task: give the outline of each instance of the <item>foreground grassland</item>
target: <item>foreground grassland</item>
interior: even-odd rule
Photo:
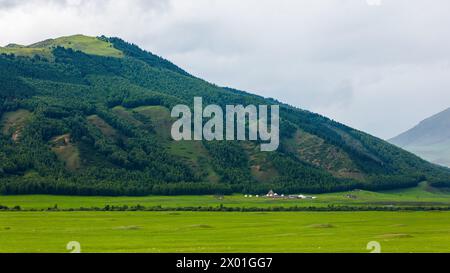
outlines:
[[[80,241],[83,252],[368,252],[365,247],[369,241],[379,241],[383,252],[450,252],[450,211],[405,211],[385,212],[381,211],[325,212],[223,212],[163,211],[78,211],[82,208],[113,206],[137,206],[170,208],[191,207],[256,207],[260,208],[301,206],[327,207],[331,205],[344,206],[406,207],[410,206],[437,207],[450,206],[450,193],[429,187],[425,182],[415,188],[384,192],[356,191],[316,195],[316,200],[277,200],[259,197],[246,198],[242,195],[222,196],[157,196],[135,197],[90,197],[37,195],[19,196],[0,196],[0,205],[9,207],[20,206],[23,211],[0,211],[0,252],[68,252],[65,247],[69,241]],[[52,211],[56,206],[59,210],[72,209],[77,211]]]
[[[381,252],[450,252],[450,212],[270,212],[248,213],[236,212],[2,212],[0,216],[0,252],[68,252],[65,245],[70,241],[80,241],[82,252],[368,252],[365,247],[369,241],[378,241],[381,245]]]

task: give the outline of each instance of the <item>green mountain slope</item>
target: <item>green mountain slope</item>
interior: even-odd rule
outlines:
[[[305,192],[325,192],[360,188],[374,190],[408,187],[426,179],[436,184],[443,185],[450,180],[450,171],[427,162],[382,140],[353,129],[322,116],[275,101],[234,89],[216,86],[193,76],[165,59],[143,50],[118,38],[90,37],[77,35],[44,41],[28,46],[11,46],[0,48],[0,113],[1,117],[0,156],[0,192],[5,194],[40,193],[88,195],[204,194],[243,192],[263,193],[271,189],[284,193]],[[273,152],[261,152],[258,143],[247,141],[173,141],[170,136],[170,128],[173,121],[169,114],[173,106],[180,103],[192,105],[194,96],[202,96],[204,105],[213,103],[223,106],[227,104],[280,104],[280,148]]]
[[[428,160],[434,163],[450,167],[450,108],[422,121],[418,125],[411,129],[388,141],[416,154],[427,160]]]

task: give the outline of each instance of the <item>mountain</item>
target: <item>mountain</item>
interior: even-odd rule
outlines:
[[[418,155],[421,157],[434,163],[450,167],[450,108],[449,108],[433,116],[422,121],[418,125],[394,138],[393,138],[388,141]]]
[[[414,186],[424,179],[436,185],[446,186],[450,178],[450,170],[429,163],[412,154],[382,140],[319,115],[273,100],[230,88],[222,87],[209,83],[190,74],[167,60],[117,38],[95,37],[76,35],[47,40],[27,46],[13,44],[0,49],[0,193],[7,194],[50,193],[55,194],[90,195],[203,194],[227,194],[235,192],[264,193],[271,189],[285,193],[338,191],[358,188],[376,190]],[[171,109],[178,104],[192,105],[194,96],[202,97],[204,105],[215,103],[223,107],[228,104],[280,105],[280,147],[272,152],[261,152],[257,141],[172,141],[170,131],[173,120],[170,116]]]

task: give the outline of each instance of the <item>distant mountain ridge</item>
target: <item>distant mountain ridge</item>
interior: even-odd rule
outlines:
[[[400,135],[389,140],[390,142],[416,154],[434,163],[450,167],[450,108],[449,108],[422,121],[416,126]]]
[[[168,60],[146,51],[119,38],[97,37],[75,35],[46,40],[27,46],[0,47],[0,194],[42,193],[84,195],[208,194],[223,194],[236,192],[265,193],[270,189],[285,193],[312,192],[326,192],[353,189],[381,190],[414,186],[425,180],[440,186],[450,181],[450,170],[437,166],[382,140],[329,119],[323,116],[273,100],[238,90],[217,86],[191,75]],[[280,105],[280,147],[275,152],[261,152],[257,141],[172,141],[169,128],[174,121],[169,112],[177,104],[192,105],[193,97],[202,97],[204,104],[216,104],[223,107],[228,104]]]

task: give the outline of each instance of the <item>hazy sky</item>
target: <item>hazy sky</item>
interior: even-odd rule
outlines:
[[[379,0],[163,0],[143,1],[33,0],[29,1],[0,0],[0,45],[11,43],[28,44],[48,38],[74,34],[118,36],[166,58],[195,75],[217,84],[232,87],[275,98],[299,107],[323,114],[344,123],[383,138],[389,138],[413,126],[421,120],[450,106],[450,0],[382,0],[380,5],[368,5]]]

